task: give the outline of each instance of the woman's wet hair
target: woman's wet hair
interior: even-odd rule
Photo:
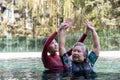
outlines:
[[[91,65],[89,64],[91,64],[88,58],[88,50],[86,46],[82,43],[80,42],[76,42],[73,47],[78,46],[79,46],[83,47],[84,51],[84,58],[85,56],[84,63],[82,65],[78,66],[77,66],[75,62],[72,63],[73,71],[76,73],[77,72],[76,76],[78,73],[84,74],[86,79],[87,79],[91,76],[90,72],[91,74],[92,69]],[[79,64],[79,63],[78,62],[78,64]],[[80,66],[81,66],[81,67],[80,68]],[[79,69],[78,70],[78,68],[79,68]]]
[[[84,49],[84,57],[87,58],[88,56],[88,50],[86,46],[82,43],[80,42],[76,42],[73,47],[78,46],[82,46]]]

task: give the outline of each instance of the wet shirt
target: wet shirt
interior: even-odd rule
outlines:
[[[42,57],[42,61],[45,68],[52,70],[59,69],[63,68],[63,65],[60,58],[58,54],[50,55],[48,55],[48,47],[57,34],[57,32],[54,32],[47,40],[45,43],[44,48],[43,46]]]
[[[93,70],[94,65],[98,57],[99,56],[95,56],[97,55],[92,51],[91,51],[88,56],[88,61],[90,62],[85,62],[79,63],[71,61],[71,60],[66,52],[63,56],[61,56],[62,63],[63,61],[64,69],[70,71],[71,72],[75,72],[73,71],[78,72],[86,70]]]
[[[47,61],[45,66],[47,69],[54,70],[63,69],[63,65],[60,58],[58,54],[53,54],[55,55],[49,55],[45,58],[48,59],[45,61]]]

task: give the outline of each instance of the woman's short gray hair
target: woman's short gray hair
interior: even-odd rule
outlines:
[[[87,58],[88,56],[88,50],[86,46],[82,43],[80,42],[76,42],[73,47],[78,46],[82,46],[84,49],[84,57]]]

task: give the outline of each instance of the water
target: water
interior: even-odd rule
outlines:
[[[39,58],[32,58],[28,59],[20,59],[6,60],[1,60],[0,63],[0,80],[41,80],[41,76],[42,72],[44,69],[44,68]]]
[[[45,73],[44,68],[40,59],[38,58],[23,58],[25,59],[20,59],[4,60],[0,60],[0,80],[85,80],[84,77],[85,76],[80,76],[78,77],[79,76],[76,77],[72,75],[72,76],[66,73],[50,72],[46,72]],[[97,73],[94,76],[94,80],[120,80],[120,76],[119,78],[120,72],[120,59],[98,59],[98,60],[95,65],[94,70]],[[87,80],[89,80],[88,78]]]

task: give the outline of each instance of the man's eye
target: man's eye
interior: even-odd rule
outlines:
[[[80,51],[78,50],[78,52],[82,52]]]
[[[51,42],[52,45],[54,42]]]

